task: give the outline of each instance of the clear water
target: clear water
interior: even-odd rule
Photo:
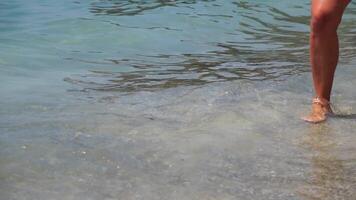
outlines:
[[[338,116],[321,125],[304,124],[298,117],[308,112],[312,92],[308,61],[308,41],[309,1],[225,1],[221,0],[199,1],[130,1],[98,0],[94,1],[14,0],[1,0],[0,8],[0,199],[12,200],[33,199],[62,199],[126,199],[220,199],[271,199],[275,200],[296,199],[348,199],[356,199],[356,94],[354,90],[356,83],[356,4],[349,5],[340,30],[341,57],[336,77],[333,98]]]

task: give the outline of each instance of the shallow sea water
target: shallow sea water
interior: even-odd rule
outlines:
[[[356,4],[349,5],[340,30],[341,55],[332,99],[338,115],[319,125],[309,125],[298,118],[308,112],[312,92],[308,61],[308,36],[309,2],[305,1],[187,1],[80,1],[4,0],[0,4],[0,199],[13,200],[75,200],[80,199],[171,200],[249,200],[269,199],[276,200],[356,200],[356,86]]]

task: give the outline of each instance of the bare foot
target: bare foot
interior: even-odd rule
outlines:
[[[302,118],[304,121],[312,123],[318,123],[322,122],[326,120],[328,115],[333,113],[331,107],[330,108],[330,104],[327,100],[320,98],[314,98],[312,104],[312,110],[310,114]]]

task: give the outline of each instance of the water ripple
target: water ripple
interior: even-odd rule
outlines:
[[[162,52],[166,43],[172,43],[169,49],[180,48],[187,48],[178,53],[160,52],[156,50],[140,52],[136,49],[136,53],[128,57],[107,57],[100,60],[94,60],[72,57],[66,58],[75,62],[87,63],[96,66],[86,74],[73,75],[63,80],[79,86],[84,90],[117,91],[129,92],[143,90],[154,90],[180,86],[199,85],[215,82],[229,81],[242,79],[256,81],[272,80],[279,81],[295,75],[309,71],[309,52],[308,48],[309,26],[309,2],[295,2],[281,5],[277,2],[225,1],[170,1],[166,2],[158,1],[100,1],[90,4],[90,11],[96,15],[91,20],[117,27],[121,31],[125,29],[134,29],[148,40],[152,37],[163,38],[155,45],[162,45]],[[347,60],[355,56],[356,51],[349,47],[355,46],[353,35],[346,33],[355,32],[356,24],[351,20],[346,19],[339,32],[346,34],[341,39],[341,48],[349,50],[342,53],[342,59]],[[110,66],[110,70],[102,70],[100,65]],[[122,22],[123,16],[132,24]],[[128,46],[132,48],[140,48],[139,46]],[[155,21],[148,21],[153,16]],[[351,10],[349,16],[355,14]],[[139,16],[147,16],[147,19]],[[130,69],[125,71],[119,69]],[[159,9],[165,7],[163,11]]]

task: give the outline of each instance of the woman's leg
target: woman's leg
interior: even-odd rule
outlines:
[[[312,0],[311,14],[312,16],[311,20],[310,49],[310,58],[312,69],[312,73],[315,92],[320,101],[319,103],[313,103],[312,111],[310,115],[303,118],[307,121],[314,122],[322,121],[326,119],[326,113],[331,111],[326,102],[330,101],[330,96],[334,77],[334,73],[338,62],[339,52],[339,46],[338,42],[337,29],[341,21],[345,9],[349,2],[349,0]]]

